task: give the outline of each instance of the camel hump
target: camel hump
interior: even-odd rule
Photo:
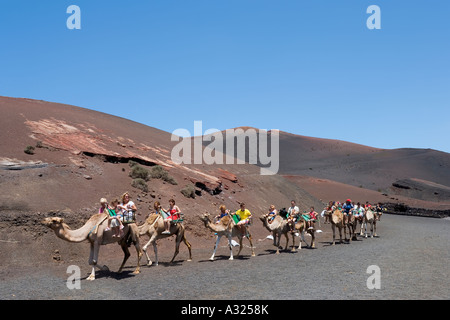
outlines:
[[[220,223],[226,226],[230,224],[231,220],[230,216],[226,215],[228,216],[225,216],[220,219]]]
[[[108,214],[104,213],[99,213],[101,214],[96,214],[92,215],[86,223],[87,224],[98,225],[105,221],[108,217]]]
[[[332,215],[332,217],[331,217],[334,224],[336,224],[340,223],[343,219],[343,213],[339,210],[335,210]]]
[[[158,218],[159,214],[153,213],[146,219],[146,222],[151,225],[152,224],[154,223],[157,218]]]

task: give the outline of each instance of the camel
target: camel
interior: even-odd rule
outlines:
[[[76,230],[71,230],[69,226],[65,224],[63,218],[55,217],[45,218],[42,223],[53,230],[58,237],[66,241],[77,243],[87,240],[90,244],[90,252],[89,263],[92,267],[92,271],[87,280],[91,281],[95,280],[95,269],[96,267],[102,270],[109,270],[106,266],[98,267],[98,259],[100,246],[115,243],[119,243],[124,253],[124,258],[118,272],[121,273],[124,266],[130,255],[128,248],[128,242],[131,241],[135,246],[137,253],[137,267],[132,274],[140,274],[140,260],[142,253],[140,246],[137,227],[135,224],[124,224],[123,237],[113,237],[113,230],[106,231],[108,214],[95,214],[80,228]]]
[[[234,260],[233,255],[232,246],[231,242],[233,237],[238,237],[239,241],[239,250],[236,256],[239,256],[243,246],[242,245],[243,238],[240,231],[237,227],[233,219],[228,215],[222,218],[218,224],[212,223],[210,219],[210,215],[207,213],[200,216],[200,218],[204,223],[206,228],[210,229],[217,234],[217,238],[213,253],[209,260],[214,261],[214,259],[218,245],[222,236],[226,236],[228,240],[230,251],[230,255],[229,260]],[[247,227],[248,239],[250,243],[252,254],[252,256],[255,256],[254,248],[252,242],[252,237]]]
[[[284,219],[279,215],[275,216],[271,224],[268,221],[268,214],[260,216],[260,218],[265,228],[273,234],[273,243],[277,248],[276,254],[279,254],[281,235],[284,234],[286,238],[286,245],[284,250],[287,250],[289,242],[289,238],[290,228],[288,224],[286,219]],[[305,220],[301,219],[295,225],[295,229],[300,235],[302,240],[306,243],[306,241],[304,237],[304,233],[306,229],[306,224]],[[315,239],[314,230],[307,231],[312,235],[311,245],[306,244],[313,249],[315,246]],[[292,234],[292,240],[293,244],[291,252],[296,252],[295,241],[295,236],[296,235]],[[298,249],[301,250],[301,241],[300,241]]]
[[[187,240],[185,236],[185,226],[181,223],[172,223],[169,230],[171,234],[162,234],[165,230],[164,222],[162,217],[158,214],[151,214],[145,221],[143,224],[138,227],[138,232],[139,236],[148,235],[150,239],[144,246],[143,248],[147,261],[147,265],[151,267],[152,262],[147,252],[147,248],[152,244],[154,248],[155,258],[155,263],[156,267],[159,264],[158,259],[157,244],[157,240],[173,236],[174,234],[176,237],[176,244],[174,256],[170,262],[172,264],[175,258],[178,254],[181,241],[183,241],[187,247],[189,251],[189,259],[186,261],[192,261],[191,244]]]
[[[344,226],[345,228],[343,220],[344,216],[341,210],[337,209],[330,213],[330,220],[333,234],[333,238],[332,245],[335,245],[335,229],[338,228],[340,237],[340,243],[342,243],[342,229],[344,229],[344,236],[346,236]]]
[[[349,238],[348,242],[349,241],[350,242],[353,240],[357,240],[356,234],[356,230],[358,221],[353,214],[349,216],[349,220],[345,226],[344,224],[344,228],[345,238],[347,241],[347,237],[346,228],[348,228]]]
[[[365,211],[363,221],[361,224],[361,229],[360,233],[361,237],[363,235],[362,228],[362,224],[364,224],[365,232],[365,238],[367,238],[368,237],[367,232],[367,224],[370,224],[371,236],[372,239],[374,236],[377,237],[376,230],[376,224],[375,215],[373,211],[369,209],[370,210]]]

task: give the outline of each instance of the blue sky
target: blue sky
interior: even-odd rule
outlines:
[[[203,129],[217,128],[221,130],[241,126],[251,126],[264,129],[277,129],[302,135],[343,140],[381,148],[415,147],[437,149],[450,153],[450,1],[440,0],[415,1],[397,0],[329,0],[325,1],[279,0],[169,0],[131,1],[95,0],[47,1],[1,0],[0,8],[0,95],[38,99],[75,105],[116,115],[170,132],[182,127],[193,133],[194,121],[203,120]],[[381,30],[370,30],[366,27],[367,7],[374,4],[381,8]],[[81,30],[70,30],[66,27],[67,7],[73,4],[81,8]]]

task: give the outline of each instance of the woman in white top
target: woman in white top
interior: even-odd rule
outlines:
[[[128,192],[127,192],[122,195],[122,203],[117,207],[122,210],[123,222],[127,223],[128,222],[134,222],[134,215],[137,208],[134,202],[130,200],[130,196]]]
[[[297,218],[298,213],[299,215],[299,209],[294,200],[292,200],[291,203],[291,207],[289,207],[288,212],[288,219],[287,217],[288,226],[290,227],[290,231],[293,232],[294,232],[295,225],[295,221]]]

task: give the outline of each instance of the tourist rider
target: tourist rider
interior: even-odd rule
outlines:
[[[364,216],[364,211],[365,211],[363,207],[361,206],[360,202],[357,202],[356,206],[352,209],[353,214],[356,220],[362,221]]]
[[[238,216],[240,220],[237,224],[237,226],[243,237],[244,237],[246,233],[246,229],[250,221],[251,216],[252,216],[251,212],[247,209],[245,207],[245,203],[241,203],[240,205],[240,209],[235,212],[235,216],[236,214]]]
[[[225,205],[221,205],[219,208],[220,212],[221,213],[214,218],[216,220],[216,224],[218,224],[222,218],[229,214],[230,211],[226,209],[226,206]]]
[[[318,218],[318,214],[319,213],[315,212],[313,205],[311,208],[310,206],[310,212],[308,214],[309,218],[309,222],[307,223],[308,229],[308,230],[316,228],[315,227],[315,222]]]
[[[374,214],[375,212],[375,220],[381,221],[380,220],[383,213],[383,209],[384,210],[381,203],[378,203],[376,206],[375,210]]]
[[[98,213],[99,214],[106,213],[107,208],[108,204],[107,199],[103,198],[101,198],[100,201],[100,207]]]
[[[130,196],[128,192],[125,192],[122,196],[122,203],[117,206],[122,212],[123,222],[127,223],[134,222],[135,220],[135,213],[137,210],[137,208],[134,202],[132,201]]]
[[[160,215],[163,219],[165,230],[169,230],[170,226],[170,221],[169,221],[166,219],[170,216],[169,215],[162,207],[159,201],[155,201],[154,203],[154,207],[155,213]]]
[[[175,203],[175,199],[170,199],[169,202],[169,210],[166,210],[162,209],[167,215],[167,216],[164,221],[165,221],[165,231],[161,233],[167,235],[171,235],[170,231],[170,225],[172,222],[180,219],[181,210],[180,209]]]
[[[288,215],[287,222],[291,232],[294,232],[295,230],[295,222],[297,218],[299,213],[299,209],[294,200],[292,200],[291,203],[291,207],[289,207],[288,211]]]
[[[274,205],[270,205],[269,210],[268,216],[269,220],[268,218],[268,223],[272,223],[274,219],[277,214],[277,211]]]
[[[353,208],[353,206],[350,199],[347,199],[344,205],[342,206],[342,210],[344,214],[344,224],[348,223],[349,219],[349,215],[350,215]]]
[[[121,221],[120,222],[121,215],[116,214],[121,211],[118,209],[119,201],[118,199],[114,199],[111,203],[111,204],[107,206],[107,210],[106,210],[109,216],[108,219],[108,223],[107,227],[104,231],[109,231],[112,226],[114,233],[112,237],[121,237],[123,236],[123,232],[122,230],[124,227]]]

